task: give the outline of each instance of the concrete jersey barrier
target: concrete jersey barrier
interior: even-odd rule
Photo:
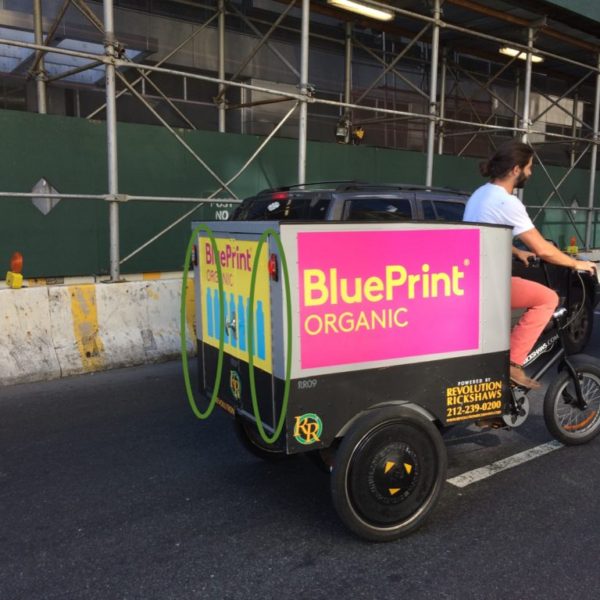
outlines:
[[[157,279],[110,284],[104,283],[23,288],[18,290],[0,289],[0,319],[2,335],[0,346],[0,385],[46,380],[60,377],[165,360],[180,355],[180,323],[181,279]],[[196,337],[194,331],[194,289],[189,279],[187,299],[187,350],[193,352]]]

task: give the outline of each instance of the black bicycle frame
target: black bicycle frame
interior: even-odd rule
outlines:
[[[532,378],[538,380],[551,368],[562,360],[563,368],[567,369],[574,383],[577,400],[577,407],[583,410],[588,406],[584,400],[578,375],[576,370],[566,353],[562,323],[561,323],[563,315],[556,315],[552,317],[553,328],[546,332],[544,332],[530,353],[528,358],[534,356],[526,364],[527,367],[535,363],[548,352],[552,352],[555,343],[558,342],[555,350],[547,361],[537,370],[533,373]],[[543,269],[546,285],[551,288],[546,263],[542,262],[539,267]]]

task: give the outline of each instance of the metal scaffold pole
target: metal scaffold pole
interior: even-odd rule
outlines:
[[[105,53],[108,59],[105,65],[106,97],[107,160],[108,170],[108,192],[110,196],[116,197],[118,193],[117,133],[115,66],[111,59],[115,58],[115,46],[113,0],[104,0]],[[110,277],[113,282],[118,281],[120,277],[119,257],[120,253],[119,242],[119,206],[118,201],[114,200],[109,203]]]
[[[444,124],[443,120],[445,116],[446,91],[447,73],[447,51],[444,47],[442,57],[442,74],[440,88],[440,105],[439,109],[440,117],[442,120],[440,123],[438,137],[438,154],[443,156],[444,140]]]
[[[346,22],[345,27],[345,59],[344,82],[344,103],[350,104],[352,99],[351,95],[352,83],[352,63],[353,47],[352,36],[353,26],[352,22]]]
[[[596,83],[593,124],[593,137],[592,150],[590,164],[590,179],[589,188],[588,207],[586,224],[585,239],[585,247],[589,250],[595,243],[595,239],[592,238],[592,234],[594,217],[594,204],[596,176],[598,147],[600,140],[599,130],[600,122],[600,53],[597,58],[598,70],[596,77]]]
[[[439,51],[439,37],[440,29],[439,22],[441,13],[440,4],[440,0],[435,0],[433,12],[434,20],[434,24],[432,33],[431,54],[430,92],[429,99],[429,112],[430,118],[428,126],[427,149],[426,185],[431,187],[433,180],[433,165],[435,149],[435,140],[437,109],[437,93],[438,73]]]
[[[306,179],[306,159],[307,143],[308,107],[307,100],[309,92],[308,86],[309,45],[310,0],[302,0],[301,53],[300,92],[303,98],[300,104],[299,112],[300,111],[298,139],[298,183],[304,183]]]
[[[570,146],[570,164],[571,168],[575,163],[576,143],[574,140],[577,134],[577,123],[578,101],[578,94],[576,93],[573,98],[573,110],[571,128],[571,135],[573,139]]]
[[[527,144],[530,125],[530,103],[531,91],[532,69],[532,56],[534,32],[533,28],[528,28],[528,51],[526,56],[525,75],[525,79],[523,99],[523,111],[521,125],[522,129],[526,130],[522,137],[522,142]]]
[[[39,51],[36,54],[36,69],[34,74],[36,82],[38,113],[43,114],[47,114],[46,85],[46,78],[44,64],[43,53]],[[39,45],[43,45],[42,13],[41,0],[34,0],[33,8],[34,12],[34,35],[35,43]]]
[[[221,80],[225,79],[225,0],[219,0],[218,5],[219,16],[218,19],[218,76]],[[224,94],[225,90],[225,86],[220,83],[218,97],[218,130],[223,134],[226,130],[226,102]]]

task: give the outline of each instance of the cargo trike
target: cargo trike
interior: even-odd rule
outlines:
[[[216,405],[230,413],[243,444],[257,456],[273,460],[304,452],[330,470],[332,502],[343,522],[362,538],[378,541],[394,540],[421,525],[436,503],[445,479],[447,459],[442,432],[457,424],[476,422],[516,427],[526,419],[529,407],[526,390],[511,387],[509,377],[511,230],[503,226],[417,222],[383,223],[226,222],[194,223],[196,302],[199,380],[204,416]],[[529,357],[532,364],[544,363],[537,376],[556,365],[558,373],[545,398],[545,417],[551,432],[563,442],[576,444],[588,441],[600,431],[600,369],[588,364],[574,366],[561,348],[561,312]]]

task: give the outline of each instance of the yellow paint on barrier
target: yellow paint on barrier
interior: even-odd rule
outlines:
[[[161,279],[161,273],[159,272],[148,272],[142,274],[144,280],[157,280]]]
[[[97,306],[96,299],[96,287],[93,283],[88,285],[74,286],[70,287],[71,305],[75,338],[84,371],[94,371],[102,368],[104,361],[103,352],[104,348],[103,343],[99,335]]]
[[[149,298],[149,299],[157,301],[160,299],[160,294],[155,290],[154,290],[150,287],[148,287],[146,291]]]

